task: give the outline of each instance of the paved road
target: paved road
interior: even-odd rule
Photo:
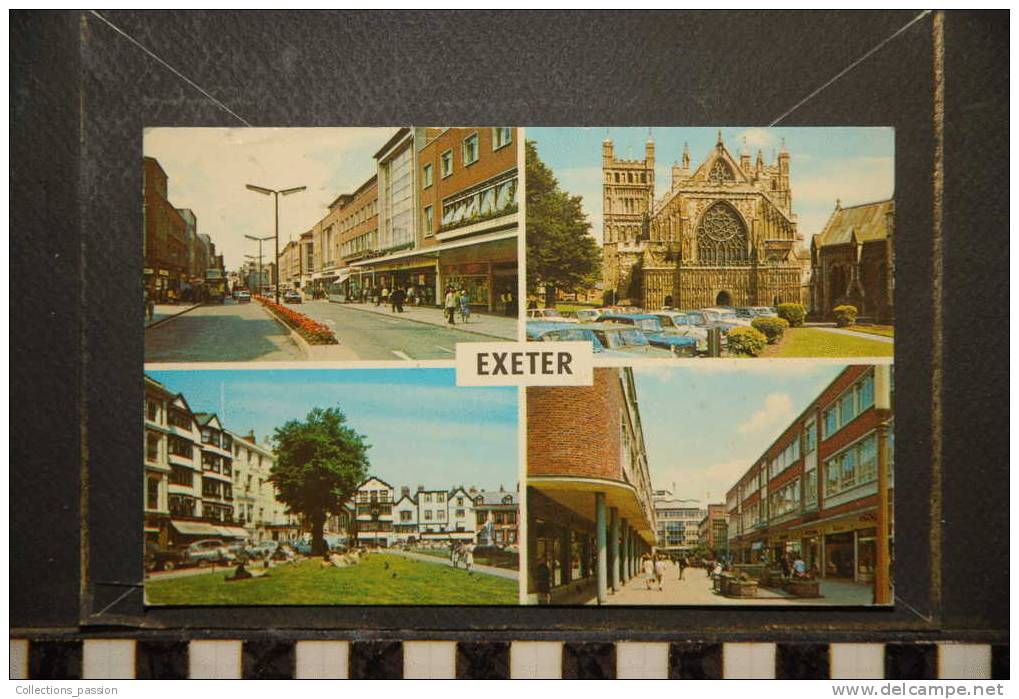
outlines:
[[[245,361],[298,361],[305,358],[287,332],[255,302],[240,304],[229,301],[223,304],[202,306],[145,331],[145,356],[147,362],[222,362]]]
[[[484,337],[476,334],[408,320],[400,317],[368,312],[325,301],[310,301],[293,308],[332,328],[340,343],[362,360],[396,360],[400,359],[423,360],[452,360],[455,356],[455,343],[484,341]]]
[[[440,557],[397,549],[381,550],[380,551],[388,554],[397,555],[424,562],[452,567],[452,563],[448,557]],[[513,580],[518,580],[520,573],[516,570],[507,569],[484,565],[475,564],[471,568],[471,572],[480,573]]]

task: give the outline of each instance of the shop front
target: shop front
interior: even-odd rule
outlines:
[[[874,580],[877,557],[876,534],[876,510],[869,508],[825,520],[816,521],[790,529],[786,534],[792,539],[798,537],[801,554],[809,569],[817,571],[822,578],[863,583],[869,583]],[[894,539],[892,534],[888,545],[891,551]]]
[[[350,264],[350,294],[352,298],[366,302],[371,301],[383,290],[390,291],[401,288],[405,294],[404,304],[410,306],[435,306],[441,304],[442,298],[438,287],[437,252],[426,251],[407,251],[387,256],[357,261]]]
[[[444,244],[439,255],[440,282],[444,290],[447,286],[467,291],[469,302],[474,309],[514,316],[516,312],[519,268],[517,260],[517,241],[515,230],[498,237],[486,237],[485,241],[465,240]]]

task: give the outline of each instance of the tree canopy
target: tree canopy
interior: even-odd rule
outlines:
[[[367,454],[369,447],[364,441],[364,437],[347,425],[344,413],[337,407],[325,408],[313,408],[303,420],[291,420],[276,429],[274,435],[277,457],[269,478],[277,490],[279,499],[286,504],[291,513],[304,515],[311,525],[313,551],[319,553],[325,550],[323,530],[326,519],[341,512],[343,507],[352,497],[357,487],[367,477],[370,466]]]
[[[600,275],[601,254],[595,239],[589,234],[590,228],[582,206],[582,197],[563,191],[550,168],[540,160],[534,141],[527,141],[526,146],[526,212],[527,278],[529,291],[545,286],[547,301],[554,305],[556,288],[569,292],[595,287]]]

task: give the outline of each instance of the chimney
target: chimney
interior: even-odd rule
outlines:
[[[417,492],[422,492],[425,490],[424,485],[420,484],[418,484],[417,487]]]
[[[409,497],[410,493],[410,487],[408,486],[401,486],[401,497]]]

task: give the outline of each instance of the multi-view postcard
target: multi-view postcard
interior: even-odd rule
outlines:
[[[151,605],[666,605],[819,606],[890,605],[894,597],[894,130],[883,128],[533,128],[479,127],[148,129],[144,141],[144,509],[146,602]],[[536,353],[524,340],[584,351],[594,378],[578,385],[477,385],[460,380],[459,343],[486,343]]]

